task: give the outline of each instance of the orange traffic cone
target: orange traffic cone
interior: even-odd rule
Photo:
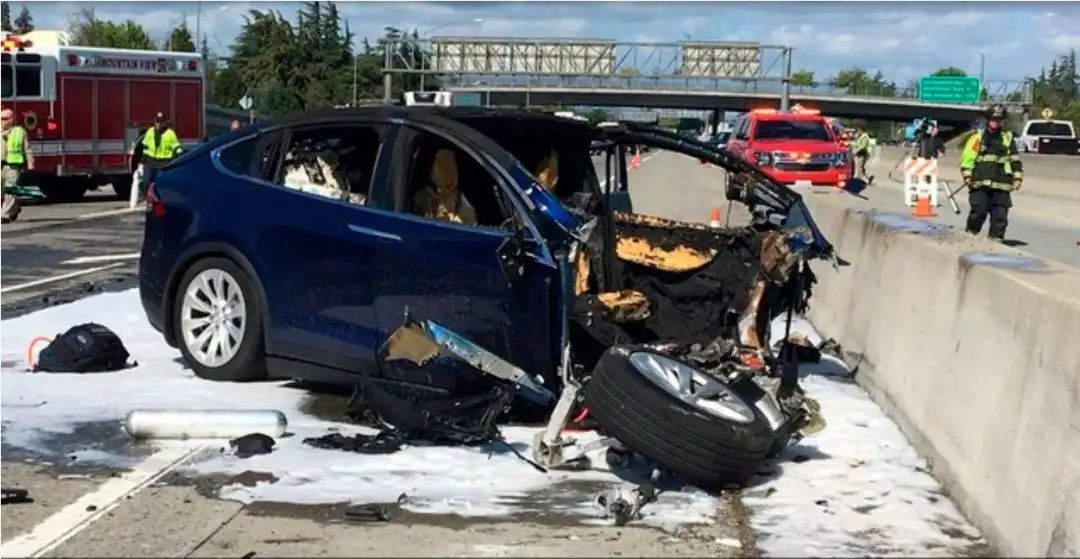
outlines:
[[[720,213],[719,208],[713,207],[710,213],[709,226],[713,228],[717,228],[721,227],[720,218]]]
[[[638,169],[640,166],[640,156],[638,152],[635,152],[631,159],[631,169]]]
[[[917,198],[917,201],[912,216],[919,218],[925,218],[936,217],[936,215],[931,208],[929,196],[920,193]]]

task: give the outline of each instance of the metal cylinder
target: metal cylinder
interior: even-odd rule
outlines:
[[[287,424],[286,416],[280,411],[274,410],[187,410],[165,409],[138,409],[128,413],[124,422],[125,429],[132,438],[168,439],[234,438],[254,433],[260,433],[276,438],[284,434]]]

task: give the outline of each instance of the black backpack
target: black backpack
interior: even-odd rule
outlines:
[[[43,349],[34,368],[35,371],[61,372],[99,372],[120,370],[125,367],[129,354],[117,335],[106,327],[95,323],[87,323],[73,327],[63,334],[58,336]]]

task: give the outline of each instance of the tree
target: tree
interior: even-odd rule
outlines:
[[[196,47],[190,32],[187,27],[186,22],[182,22],[172,30],[166,42],[165,50],[176,52],[196,52]]]
[[[148,33],[142,26],[131,20],[127,20],[122,23],[108,22],[97,19],[92,8],[83,8],[75,15],[70,23],[71,45],[144,50],[154,50],[155,46]]]
[[[831,86],[847,89],[849,93],[857,95],[870,95],[893,96],[896,92],[896,83],[885,80],[883,75],[879,70],[872,76],[865,70],[858,68],[851,68],[839,71],[830,81]]]
[[[813,71],[799,70],[799,71],[793,72],[791,76],[791,84],[796,86],[805,87],[813,87],[817,85]]]
[[[965,76],[967,75],[965,71],[957,67],[949,66],[950,67],[941,68],[933,72],[930,76]]]
[[[10,14],[10,4],[6,2],[0,5],[0,26],[4,32],[12,32],[13,30]]]
[[[34,30],[33,18],[31,16],[27,7],[23,6],[18,16],[14,21],[13,25],[14,33],[19,34],[23,34],[28,33]]]

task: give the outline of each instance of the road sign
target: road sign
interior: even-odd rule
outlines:
[[[970,104],[978,103],[980,99],[981,85],[979,77],[959,76],[927,76],[921,78],[919,84],[919,99],[924,102]]]
[[[1051,108],[1047,107],[1042,110],[1041,115],[1043,119],[1051,119],[1054,114],[1054,112]]]
[[[253,99],[248,95],[243,96],[238,102],[239,106],[244,110],[249,110],[253,105]]]

